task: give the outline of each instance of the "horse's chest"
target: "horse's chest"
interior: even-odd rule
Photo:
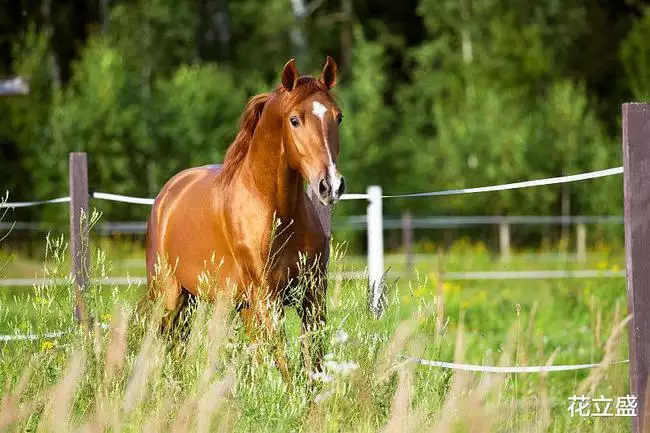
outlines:
[[[321,258],[324,248],[324,242],[317,239],[296,237],[277,247],[275,254],[277,260],[272,267],[274,271],[274,278],[277,284],[284,285],[294,283],[301,278],[318,271],[321,263]]]
[[[316,262],[320,252],[320,248],[313,244],[308,242],[302,242],[291,245],[287,245],[287,247],[279,251],[277,264],[278,270],[283,270],[293,276],[302,271],[307,271],[313,267],[312,265]]]

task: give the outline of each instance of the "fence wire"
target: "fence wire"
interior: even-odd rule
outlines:
[[[472,188],[455,189],[416,193],[388,195],[383,195],[382,198],[398,198],[444,196],[499,191],[557,184],[568,183],[590,179],[605,177],[623,173],[623,166],[608,169],[565,176],[488,186]],[[149,205],[153,205],[155,199],[100,192],[94,192],[90,194],[94,199],[135,204]],[[70,196],[47,200],[23,202],[12,202],[0,203],[0,208],[20,208],[36,206],[46,204],[65,203],[70,201]],[[356,193],[351,194],[344,194],[340,200],[364,200],[368,198],[368,194]]]

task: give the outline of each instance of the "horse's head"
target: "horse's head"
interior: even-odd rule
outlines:
[[[300,173],[316,193],[323,204],[329,205],[337,201],[345,191],[345,182],[336,166],[340,148],[339,141],[339,126],[344,116],[329,91],[336,85],[337,65],[329,55],[319,78],[301,76],[292,58],[285,66],[282,75],[282,86],[284,95],[283,114],[282,112],[284,150],[290,167]]]

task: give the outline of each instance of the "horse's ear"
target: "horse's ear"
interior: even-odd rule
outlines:
[[[326,62],[321,74],[320,81],[329,89],[333,88],[336,84],[337,74],[337,65],[335,61],[331,56],[327,56]]]
[[[285,65],[282,74],[282,84],[287,91],[292,91],[296,85],[298,80],[300,76],[300,73],[295,64],[295,59],[290,59]]]

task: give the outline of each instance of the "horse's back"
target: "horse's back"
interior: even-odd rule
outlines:
[[[178,173],[168,180],[155,198],[147,226],[147,272],[151,278],[158,255],[164,255],[168,259],[173,259],[173,251],[168,250],[168,242],[170,238],[184,237],[187,244],[192,245],[192,232],[196,236],[204,235],[209,226],[196,220],[198,218],[209,213],[211,209],[215,183],[218,174],[221,168],[221,164],[212,164],[186,169]],[[187,228],[202,226],[200,231],[192,231]]]

